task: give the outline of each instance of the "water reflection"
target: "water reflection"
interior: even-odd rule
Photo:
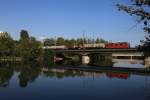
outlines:
[[[24,88],[25,87],[29,84],[27,83],[31,83],[34,82],[39,75],[40,75],[41,69],[39,66],[34,66],[24,65],[20,67],[19,71],[20,73],[18,77],[19,79],[19,83],[20,87]]]
[[[94,77],[98,78],[106,76],[106,77],[113,78],[125,79],[129,78],[130,74],[131,73],[125,72],[118,72],[104,71],[100,70],[102,71],[96,72],[84,71],[72,69],[71,70],[68,68],[69,69],[65,68],[67,69],[57,68],[49,69],[43,68],[42,71],[45,76],[50,77],[55,77],[59,79],[59,78],[70,77],[91,77],[96,78]]]
[[[9,85],[9,81],[14,74],[14,72],[19,72],[18,76],[19,84],[20,87],[24,88],[28,86],[28,84],[35,82],[35,81],[39,76],[44,75],[44,77],[54,77],[58,79],[60,79],[68,77],[73,77],[71,78],[78,77],[92,77],[94,78],[107,77],[111,79],[114,78],[122,79],[126,79],[130,78],[131,73],[132,74],[139,75],[144,75],[149,76],[150,74],[150,73],[143,70],[139,70],[139,71],[132,69],[117,68],[113,68],[107,67],[109,68],[103,67],[100,68],[98,67],[89,66],[85,68],[82,66],[75,66],[77,67],[69,66],[62,66],[58,65],[54,67],[42,67],[38,65],[16,65],[14,66],[6,66],[0,67],[0,87],[8,87]]]
[[[9,83],[9,79],[10,80],[12,76],[14,71],[13,72],[13,68],[10,66],[7,65],[9,64],[5,65],[4,63],[3,68],[1,65],[0,68],[0,87],[8,87]]]
[[[25,65],[21,63],[16,64],[14,63],[8,63],[0,64],[0,96],[2,100],[6,100],[14,98],[15,99],[32,99],[41,100],[40,96],[41,97],[48,100],[53,98],[56,99],[72,99],[76,100],[77,99],[82,99],[90,100],[94,98],[98,100],[102,99],[102,98],[107,100],[110,99],[120,100],[120,99],[124,100],[129,99],[143,100],[147,97],[149,100],[150,87],[149,82],[150,84],[150,71],[143,69],[144,67],[143,63],[118,62],[114,62],[110,54],[104,55],[106,54],[97,54],[95,55],[89,55],[92,59],[88,65],[83,65],[79,59],[74,58],[81,58],[74,55],[73,59],[66,59],[62,61],[53,61],[53,57],[52,57],[44,63],[30,62]],[[13,94],[13,97],[10,96]]]
[[[54,55],[50,57],[50,59],[46,60],[46,58],[44,64],[39,63],[35,62],[29,62],[25,65],[21,64],[9,63],[1,63],[0,66],[0,87],[6,87],[9,85],[9,81],[13,75],[14,72],[19,72],[18,78],[20,87],[24,88],[28,86],[29,83],[35,82],[35,81],[41,74],[45,76],[46,77],[55,77],[59,79],[67,77],[89,77],[87,76],[94,77],[103,77],[103,76],[111,78],[128,79],[130,76],[130,74],[135,74],[149,75],[149,72],[142,69],[133,69],[135,68],[144,68],[143,65],[143,63],[133,63],[125,61],[124,61],[120,59],[117,61],[115,61],[117,60],[112,58],[111,54],[97,54],[93,55],[89,55],[89,56],[91,59],[89,64],[87,65],[82,65],[82,63],[80,60],[81,57],[73,56],[74,59],[67,59],[59,61],[53,61],[53,59]],[[132,68],[132,69],[128,69],[128,68]]]

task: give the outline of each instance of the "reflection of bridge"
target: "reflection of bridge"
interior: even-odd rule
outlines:
[[[138,75],[150,76],[150,75],[149,71],[143,68],[128,68],[114,67],[109,66],[111,67],[106,67],[98,66],[100,67],[92,66],[85,67],[79,66],[74,66],[76,67],[68,66],[64,66],[66,67],[60,66],[58,66],[53,69],[45,68],[42,69],[43,72],[54,71],[64,73],[66,69],[67,70],[73,70],[78,71],[93,72],[98,72],[102,73],[103,72],[108,73],[112,72],[110,73],[124,73]]]

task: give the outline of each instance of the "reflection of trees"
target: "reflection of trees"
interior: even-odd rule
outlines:
[[[7,87],[9,85],[9,81],[11,78],[13,74],[13,69],[10,65],[10,68],[8,65],[8,67],[4,65],[2,66],[4,67],[0,66],[0,87]]]
[[[25,65],[21,66],[19,78],[19,81],[20,87],[26,87],[27,86],[29,82],[34,82],[35,80],[39,75],[41,70],[40,67],[37,66],[32,64],[33,65]]]
[[[102,66],[106,66],[111,67],[113,65],[112,58],[111,54],[92,54],[94,55],[89,55],[90,57],[90,64],[93,65]]]
[[[59,79],[61,79],[65,77],[72,77],[79,76],[83,76],[83,72],[81,71],[70,70],[58,69],[53,70],[49,69],[50,70],[46,71],[43,72],[46,77],[55,77]]]

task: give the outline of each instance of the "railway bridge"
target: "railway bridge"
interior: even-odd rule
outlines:
[[[58,49],[52,50],[54,53],[59,54],[64,54],[62,55],[69,54],[77,54],[82,56],[82,60],[83,60],[82,62],[86,63],[86,62],[88,63],[90,59],[89,56],[90,55],[105,54],[109,54],[114,58],[116,59],[121,58],[133,60],[134,59],[142,58],[144,56],[143,52],[139,51],[135,48],[119,49],[108,49],[104,48],[106,49],[102,48],[104,49]]]
[[[112,54],[113,57],[123,57],[121,56],[128,57],[129,56],[133,58],[134,57],[140,57],[144,55],[143,52],[139,51],[135,48],[130,48],[128,49],[64,49],[52,50],[53,52],[57,54],[61,54],[62,53],[63,54],[68,53],[75,54],[79,54],[84,56],[85,55],[100,54],[98,53],[103,54],[107,53]]]
[[[57,49],[59,50],[56,49],[52,50],[53,52],[58,53],[83,53],[81,54],[88,53],[88,54],[95,53],[134,53],[141,52],[139,51],[135,48],[120,49],[108,49],[104,48],[106,49],[102,48],[100,49]]]

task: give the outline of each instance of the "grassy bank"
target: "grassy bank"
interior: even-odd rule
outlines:
[[[0,57],[0,61],[2,62],[9,61],[21,61],[21,57],[14,57],[7,56],[3,57]]]

